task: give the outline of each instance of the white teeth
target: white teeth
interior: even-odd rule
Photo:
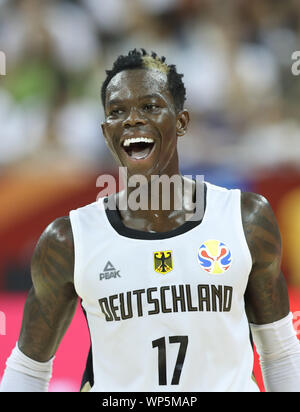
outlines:
[[[139,137],[135,138],[128,138],[123,142],[123,146],[129,146],[130,144],[143,142],[148,143],[154,143],[154,140],[150,138],[142,137]]]

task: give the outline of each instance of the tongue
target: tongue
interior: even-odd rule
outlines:
[[[151,150],[151,148],[149,147],[147,147],[143,149],[142,150],[137,148],[133,148],[131,152],[131,157],[135,159],[141,159],[146,158],[149,154]]]

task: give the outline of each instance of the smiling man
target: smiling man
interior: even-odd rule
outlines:
[[[19,341],[8,360],[1,391],[47,391],[54,355],[74,313],[79,295],[86,314],[91,336],[92,346],[83,383],[90,382],[94,392],[205,391],[255,392],[259,389],[252,378],[253,356],[249,327],[260,356],[265,385],[268,391],[300,391],[300,346],[293,328],[286,285],[281,270],[281,240],[275,217],[267,201],[259,195],[221,188],[207,183],[190,181],[191,193],[183,189],[184,185],[173,184],[169,208],[122,209],[107,207],[119,202],[122,197],[130,195],[131,188],[70,212],[70,216],[57,219],[43,233],[37,245],[32,261],[33,287],[27,298]],[[162,190],[154,195],[150,182],[163,176],[178,177],[181,182],[186,180],[179,172],[177,140],[187,132],[190,114],[184,109],[185,88],[175,66],[166,64],[165,59],[133,49],[127,56],[119,56],[102,86],[102,100],[105,111],[105,120],[102,126],[106,141],[119,165],[127,168],[129,177],[140,175],[146,178],[147,197],[161,196]],[[197,196],[204,205],[202,215],[195,219],[186,220],[186,210],[193,210]],[[183,208],[174,208],[177,199],[182,201]]]
[[[146,176],[161,174],[174,175],[179,173],[178,167],[177,138],[185,133],[189,119],[189,114],[183,107],[185,96],[185,89],[181,81],[181,76],[176,73],[174,67],[169,67],[163,63],[147,56],[140,60],[142,65],[149,69],[141,68],[122,71],[116,74],[111,78],[113,74],[122,63],[122,57],[115,63],[115,69],[109,72],[102,89],[102,100],[105,108],[106,120],[102,127],[107,142],[118,162],[123,166],[127,166],[130,172],[136,174],[140,173]],[[173,92],[173,96],[168,83],[176,81]]]

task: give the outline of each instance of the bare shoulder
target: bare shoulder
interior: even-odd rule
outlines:
[[[246,309],[249,321],[253,323],[261,324],[273,322],[280,319],[288,314],[289,310],[289,300],[286,282],[281,270],[282,248],[280,230],[274,213],[268,201],[263,196],[253,193],[242,193],[241,200],[241,208],[244,231],[251,255],[253,263],[245,296]]]
[[[71,225],[70,218],[66,216],[60,217],[56,219],[48,225],[42,234],[40,238],[39,243],[46,241],[50,241],[55,242],[63,247],[73,248],[73,238],[72,229]]]
[[[266,254],[272,255],[273,257],[277,256],[281,258],[281,237],[278,225],[274,212],[267,199],[263,196],[255,193],[247,192],[242,192],[241,197],[241,208],[243,225],[245,234],[254,264],[259,262],[261,258],[265,258]]]
[[[42,276],[54,276],[58,282],[61,275],[61,282],[73,282],[74,260],[74,243],[71,225],[69,217],[60,217],[49,224],[42,234],[36,246],[32,260],[32,273],[33,283]]]
[[[265,208],[270,208],[270,207],[269,203],[265,197],[259,194],[251,192],[241,192],[241,200],[243,217],[253,217],[253,215]]]

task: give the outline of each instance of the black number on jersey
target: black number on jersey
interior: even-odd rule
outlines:
[[[170,344],[175,343],[180,343],[178,354],[172,378],[171,385],[178,385],[179,383],[184,361],[185,359],[188,342],[188,336],[172,336],[168,338]],[[166,341],[165,336],[156,340],[152,341],[152,348],[158,347],[158,377],[159,385],[167,385],[167,374],[166,351]]]

